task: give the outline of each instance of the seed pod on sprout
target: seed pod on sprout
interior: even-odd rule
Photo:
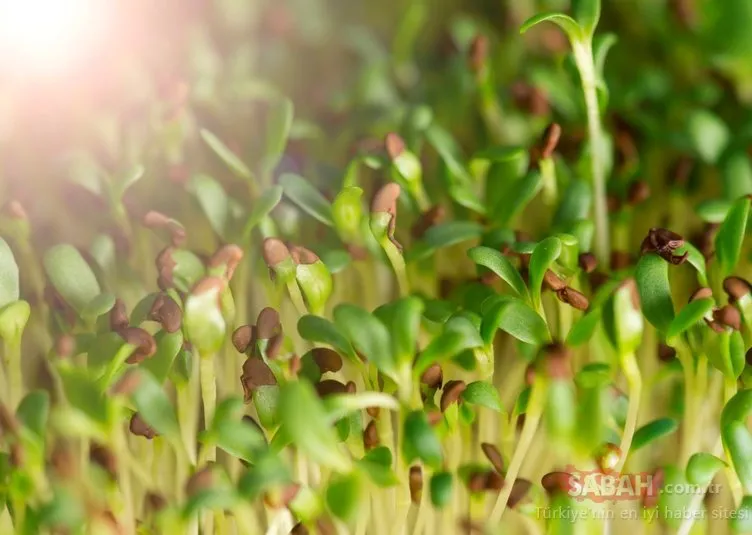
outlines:
[[[402,249],[401,245],[394,239],[394,233],[396,225],[397,211],[397,200],[400,196],[401,190],[400,186],[395,183],[388,183],[379,190],[374,197],[371,206],[371,219],[370,224],[372,232],[378,241],[387,237],[398,249]]]
[[[465,382],[460,380],[454,380],[446,383],[444,386],[440,402],[441,411],[444,412],[454,403],[458,401],[460,396],[467,386]]]
[[[321,373],[332,372],[338,372],[342,367],[342,359],[338,353],[333,350],[328,348],[319,347],[312,350],[312,357],[321,372]]]
[[[296,266],[295,275],[298,285],[302,291],[312,314],[321,315],[332,292],[333,282],[331,274],[326,266],[315,253],[301,246],[292,246],[289,251]]]
[[[240,353],[246,353],[254,348],[256,340],[256,327],[252,325],[241,325],[233,332],[232,341],[234,348]]]
[[[147,228],[154,229],[163,229],[169,233],[171,244],[175,247],[180,247],[186,242],[186,231],[182,224],[166,215],[153,210],[146,213],[143,218],[143,223]]]
[[[423,490],[423,474],[421,466],[411,466],[409,472],[409,485],[411,500],[413,504],[420,504]]]
[[[156,297],[148,314],[148,319],[159,322],[162,326],[163,330],[170,334],[176,332],[181,328],[182,324],[183,311],[173,298],[166,294],[160,293]]]
[[[281,330],[281,324],[279,314],[276,309],[270,307],[266,307],[261,310],[257,318],[256,325],[256,333],[259,340],[266,340],[270,339]]]
[[[241,381],[244,391],[244,397],[246,402],[250,402],[254,391],[260,386],[273,385],[277,385],[277,380],[269,366],[259,357],[249,357],[243,365],[243,372],[241,376]]]
[[[440,364],[434,363],[421,375],[420,382],[425,385],[432,389],[437,389],[441,387],[443,382],[443,372]]]
[[[214,253],[209,259],[207,263],[211,273],[218,269],[223,268],[222,276],[227,280],[231,280],[236,269],[243,257],[243,250],[238,246],[233,244],[229,244],[223,246]]]
[[[130,421],[129,429],[131,433],[137,436],[142,436],[150,440],[159,434],[144,421],[138,413],[134,413]]]
[[[288,248],[282,241],[277,238],[266,238],[263,243],[262,250],[262,254],[265,262],[271,271],[278,276],[284,281],[286,281],[293,277],[295,272],[295,264]]]
[[[750,294],[750,283],[746,280],[737,276],[730,276],[723,280],[723,286],[724,290],[728,295],[730,302],[737,302],[743,299]]]
[[[128,327],[129,323],[128,315],[125,304],[122,300],[116,299],[114,304],[109,314],[110,329],[116,332]]]
[[[133,364],[139,363],[155,354],[157,348],[157,344],[153,336],[143,329],[138,327],[127,327],[117,332],[126,343],[132,345],[135,349],[125,362]]]
[[[380,444],[380,440],[378,430],[375,421],[371,421],[366,427],[364,431],[363,436],[364,445],[366,450],[370,450],[376,447]]]
[[[589,305],[588,299],[580,292],[570,287],[565,287],[555,293],[559,300],[571,306],[576,309],[584,311],[588,309]]]
[[[552,157],[561,137],[562,130],[560,125],[556,123],[551,123],[542,134],[540,154],[542,159],[549,159]]]
[[[594,254],[588,252],[584,253],[581,253],[578,258],[578,263],[581,269],[587,274],[593,273],[597,267],[597,260]]]
[[[504,474],[504,463],[503,458],[500,451],[494,444],[488,443],[482,443],[481,446],[483,452],[486,457],[493,466],[496,471],[500,474]]]

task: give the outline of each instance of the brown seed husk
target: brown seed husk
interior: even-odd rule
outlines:
[[[233,332],[232,341],[234,348],[240,353],[245,353],[255,342],[255,333],[256,327],[251,325],[242,325]]]
[[[454,380],[446,383],[443,390],[440,402],[440,407],[442,412],[445,412],[450,405],[458,401],[459,397],[466,388],[465,382],[460,380]]]
[[[329,348],[317,347],[312,350],[312,358],[322,373],[333,372],[337,372],[341,370],[343,364],[341,356],[335,351]]]
[[[587,252],[585,253],[581,253],[578,257],[578,263],[581,269],[587,274],[593,273],[597,267],[598,263],[596,258],[594,254]]]
[[[560,140],[562,131],[561,126],[557,123],[551,123],[546,129],[543,134],[542,141],[541,157],[545,159],[551,158]]]
[[[111,394],[116,395],[129,396],[137,389],[140,384],[141,378],[140,372],[136,368],[128,369],[111,388]]]
[[[527,495],[529,491],[533,484],[528,480],[524,479],[518,479],[513,483],[512,488],[507,505],[511,508],[515,508]]]
[[[743,298],[749,294],[751,287],[748,281],[740,277],[735,276],[731,276],[724,279],[723,284],[724,291],[727,293],[731,302],[735,302]]]
[[[421,383],[425,384],[427,386],[432,389],[437,389],[441,387],[443,380],[443,371],[440,365],[436,363],[434,363],[427,369],[423,373],[420,378]]]
[[[157,346],[154,337],[145,330],[138,327],[127,327],[118,331],[119,336],[127,343],[135,347],[134,351],[128,358],[126,362],[130,364],[137,364],[150,357],[156,352]]]
[[[713,294],[711,289],[706,287],[700,287],[691,295],[688,301],[691,302],[700,299],[705,299],[712,298]]]
[[[268,267],[272,268],[290,258],[290,252],[286,245],[280,240],[276,238],[266,238],[263,243],[262,252],[264,260]]]
[[[627,203],[632,206],[635,206],[642,203],[648,199],[651,193],[649,185],[644,181],[638,180],[630,184],[627,193]]]
[[[76,341],[74,336],[67,334],[62,334],[55,342],[55,352],[59,357],[64,358],[70,357],[76,349]]]
[[[321,260],[315,253],[304,247],[300,246],[290,246],[289,249],[294,262],[298,265],[311,265]]]
[[[152,428],[140,417],[139,413],[134,413],[130,421],[129,428],[131,433],[137,436],[142,436],[150,440],[159,434]]]
[[[582,293],[570,287],[566,287],[557,292],[557,297],[563,302],[579,310],[585,311],[589,306],[589,301]]]
[[[549,269],[544,274],[543,282],[545,287],[554,291],[559,291],[567,286],[565,281],[559,277],[556,273]]]
[[[341,394],[346,393],[346,385],[336,380],[331,379],[327,379],[319,382],[315,386],[315,388],[319,397],[324,398],[330,395],[337,394]]]
[[[554,471],[544,475],[541,480],[541,484],[546,492],[550,495],[559,494],[567,494],[570,490],[570,480],[571,476],[568,472]]]
[[[284,335],[280,332],[272,337],[269,341],[266,348],[266,354],[267,358],[271,360],[275,359],[278,355],[284,341]]]
[[[309,535],[309,530],[302,522],[295,525],[290,532],[290,535]]]
[[[481,492],[486,489],[486,482],[487,476],[486,472],[480,471],[482,472],[475,472],[470,475],[467,482],[468,490],[473,493]]]
[[[475,73],[478,73],[485,67],[488,55],[489,45],[488,39],[485,35],[479,34],[473,38],[470,44],[468,55],[468,59],[470,67]]]
[[[726,305],[713,311],[713,317],[716,322],[737,331],[741,329],[741,316],[739,310],[733,305]]]
[[[185,485],[185,491],[187,496],[190,497],[194,496],[204,490],[211,489],[214,484],[216,479],[213,470],[213,464],[210,464],[193,474],[188,480]]]
[[[658,347],[658,357],[661,362],[669,362],[676,357],[676,351],[674,348],[662,343]]]
[[[215,268],[224,265],[226,266],[225,276],[227,280],[232,279],[234,273],[239,263],[243,257],[243,251],[239,246],[232,244],[227,244],[218,249],[210,258],[208,262],[208,268]]]
[[[367,414],[373,418],[378,418],[380,412],[380,408],[378,407],[368,407],[366,410]]]
[[[225,287],[225,282],[221,278],[210,276],[209,277],[205,277],[198,281],[191,291],[191,294],[196,296],[211,292],[221,292]]]
[[[113,451],[102,444],[91,444],[89,456],[91,461],[99,466],[113,479],[117,479],[118,473],[118,463]]]
[[[241,378],[241,382],[244,389],[246,403],[250,401],[253,393],[259,386],[276,385],[277,381],[270,367],[266,364],[262,358],[253,356],[245,361],[242,368],[243,372]]]
[[[500,474],[494,471],[490,471],[486,473],[485,489],[494,492],[498,492],[502,490],[504,483],[504,477]]]
[[[371,204],[371,213],[387,213],[393,216],[396,216],[397,199],[400,197],[401,189],[399,185],[395,183],[387,183],[381,188],[376,193]]]
[[[164,294],[159,294],[152,305],[148,315],[148,319],[159,322],[164,330],[169,333],[177,332],[182,327],[182,310],[171,296]]]
[[[481,448],[484,454],[489,461],[493,466],[496,471],[500,474],[504,474],[504,463],[503,458],[499,449],[493,444],[485,442],[481,444]]]
[[[129,326],[129,320],[127,310],[124,302],[118,298],[115,302],[109,314],[110,329],[113,331],[118,331],[124,329]]]
[[[259,312],[256,323],[256,331],[259,339],[264,340],[271,339],[281,328],[280,316],[277,310],[271,307],[266,307]]]
[[[569,349],[563,343],[555,342],[545,346],[543,349],[543,356],[545,360],[545,367],[547,375],[553,379],[570,379],[572,376],[571,353]]]
[[[632,263],[632,258],[630,253],[626,251],[620,251],[616,250],[611,252],[610,262],[612,270],[616,271],[628,268]]]
[[[423,474],[420,466],[411,466],[409,473],[409,484],[411,500],[413,504],[420,504],[423,488]]]
[[[165,497],[158,493],[154,492],[150,492],[145,495],[144,507],[147,513],[157,513],[164,509],[167,505],[167,501]]]
[[[384,144],[387,154],[391,160],[398,158],[405,150],[405,143],[403,139],[397,133],[391,132],[385,136]]]
[[[366,427],[363,434],[364,445],[366,450],[372,449],[376,447],[380,444],[380,439],[377,427],[376,422],[372,420]]]

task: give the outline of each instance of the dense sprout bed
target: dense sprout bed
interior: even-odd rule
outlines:
[[[207,3],[172,69],[144,69],[118,109],[96,109],[61,153],[47,159],[31,138],[2,138],[7,159],[0,227],[0,507],[0,533],[376,534],[491,533],[715,533],[752,531],[752,437],[746,424],[752,410],[750,256],[746,236],[752,191],[751,10],[744,1],[620,1],[601,6],[599,1],[436,2],[228,2]]]

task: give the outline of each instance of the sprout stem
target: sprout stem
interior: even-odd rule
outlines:
[[[601,265],[608,265],[610,253],[608,212],[607,207],[605,178],[605,168],[603,158],[606,146],[602,128],[596,86],[595,68],[593,58],[592,37],[584,40],[573,43],[574,58],[581,78],[587,113],[590,144],[591,169],[594,193],[595,231],[595,254]]]
[[[214,355],[206,356],[200,356],[200,376],[201,392],[204,410],[204,421],[206,430],[210,427],[216,409],[217,393],[215,368],[214,361]],[[216,461],[216,445],[213,444],[207,447],[205,460],[212,461]]]
[[[405,297],[409,295],[410,291],[404,258],[399,250],[389,238],[384,238],[381,244],[392,266],[396,276],[401,297]]]
[[[642,381],[640,371],[634,353],[629,353],[621,356],[621,364],[629,386],[629,399],[627,416],[624,431],[620,445],[620,458],[614,470],[620,473],[626,461],[634,434],[638,418],[642,386]]]
[[[544,380],[539,378],[533,385],[522,431],[519,442],[510,463],[505,479],[502,491],[500,493],[489,517],[488,526],[498,526],[502,518],[516,478],[528,453],[538,427],[543,410],[546,387]]]

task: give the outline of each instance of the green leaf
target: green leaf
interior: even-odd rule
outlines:
[[[116,299],[114,295],[110,293],[103,293],[91,300],[81,312],[81,316],[89,321],[93,321],[100,316],[110,311],[114,305]]]
[[[750,157],[743,151],[736,151],[726,157],[722,163],[721,175],[723,180],[724,197],[730,200],[734,200],[747,195],[752,194],[752,166],[750,163]]]
[[[752,532],[752,496],[747,495],[743,497],[739,508],[735,510],[729,519],[729,525],[734,533],[748,533]]]
[[[399,479],[391,468],[392,462],[392,452],[387,446],[379,446],[368,451],[363,458],[357,461],[357,466],[366,473],[373,482],[380,487],[384,488],[393,486],[399,483]]]
[[[716,256],[720,267],[722,276],[724,277],[732,273],[738,262],[740,257],[743,242],[745,235],[751,200],[746,197],[742,197],[733,203],[725,219],[721,225],[716,236],[715,241]]]
[[[332,211],[331,205],[311,183],[304,178],[298,175],[289,173],[284,173],[279,180],[279,184],[283,187],[285,195],[304,211],[322,223],[328,226],[333,226]]]
[[[448,170],[452,176],[457,178],[464,183],[470,183],[472,180],[465,166],[462,162],[463,157],[459,147],[456,142],[449,133],[437,124],[433,123],[426,131],[426,139],[434,148],[444,162]]]
[[[294,106],[291,100],[287,98],[281,98],[272,105],[269,110],[269,115],[267,119],[266,145],[263,163],[265,171],[270,172],[278,165],[285,149],[293,122]]]
[[[703,286],[708,286],[706,263],[704,256],[695,246],[686,241],[684,245],[676,250],[674,254],[681,255],[686,252],[688,253],[687,262],[694,267],[697,272],[697,278],[699,283]]]
[[[155,430],[176,444],[180,441],[180,431],[175,410],[161,385],[153,375],[141,368],[138,372],[138,386],[131,395],[134,406],[144,421]]]
[[[666,332],[666,338],[669,340],[683,333],[688,330],[703,319],[713,307],[714,303],[713,299],[696,299],[688,304],[680,311],[669,325]]]
[[[23,333],[30,317],[31,311],[29,303],[23,300],[19,300],[0,308],[0,337],[8,343],[15,345],[20,344]]]
[[[510,190],[509,195],[502,199],[498,205],[491,210],[489,215],[493,217],[496,222],[503,226],[508,226],[514,217],[525,208],[541,189],[543,185],[543,181],[541,173],[537,171],[531,171],[524,177],[514,183]]]
[[[109,407],[107,399],[100,390],[96,381],[86,370],[61,365],[58,370],[66,398],[71,405],[83,413],[96,423],[104,425],[108,422],[109,414]]]
[[[280,185],[275,185],[260,195],[254,202],[244,228],[244,238],[248,239],[252,230],[278,205],[282,197],[284,190]]]
[[[252,172],[240,158],[232,151],[213,133],[205,129],[201,129],[200,134],[202,138],[221,160],[239,177],[247,180],[251,180],[255,177]]]
[[[227,226],[229,215],[229,199],[227,194],[219,182],[207,175],[202,174],[192,176],[190,186],[193,194],[201,207],[211,226],[218,236],[222,237],[226,237]]]
[[[602,317],[602,311],[599,307],[590,310],[573,324],[567,336],[566,345],[573,347],[581,346],[589,341],[592,337]]]
[[[501,299],[496,302],[484,313],[481,328],[481,335],[486,345],[491,343],[497,330],[501,329],[521,341],[530,344],[540,345],[550,340],[548,329],[544,321],[528,304],[517,298]]]
[[[599,21],[601,12],[601,0],[572,0],[572,11],[575,19],[579,24],[583,32],[587,35],[592,35]]]
[[[644,425],[635,431],[630,449],[630,453],[632,453],[664,436],[672,433],[678,428],[678,424],[676,420],[669,418],[661,418]]]
[[[696,209],[697,214],[704,222],[711,223],[722,223],[724,220],[732,204],[732,201],[723,199],[710,199],[700,202]]]
[[[362,199],[363,192],[362,188],[354,186],[343,187],[343,188],[333,201],[331,209],[331,213],[333,222],[338,234],[343,241],[347,243],[359,241],[360,231],[363,215]]]
[[[688,132],[695,150],[703,161],[709,164],[713,164],[717,162],[720,156],[727,146],[730,138],[730,133],[728,127],[719,117],[708,111],[704,110],[697,110],[690,116],[688,128]]]
[[[157,345],[157,350],[153,356],[143,361],[139,366],[151,373],[160,384],[165,382],[172,367],[174,361],[183,346],[184,339],[181,329],[173,333],[168,333],[161,331],[156,334],[155,338]]]
[[[391,334],[391,340],[393,353],[399,364],[412,361],[419,335],[421,318],[424,310],[424,304],[422,300],[414,296],[410,296],[381,306],[374,311],[374,315],[386,326]]]
[[[560,239],[552,236],[543,240],[537,244],[530,258],[529,269],[529,274],[531,298],[535,306],[542,307],[541,300],[542,284],[545,273],[553,263],[560,255],[562,250],[562,245]]]
[[[29,393],[23,398],[16,411],[16,415],[21,424],[42,439],[46,436],[50,407],[50,401],[48,392],[41,390],[36,390]]]
[[[440,509],[446,506],[452,500],[452,486],[453,480],[451,472],[437,472],[432,477],[430,483],[430,491],[431,501],[434,506]]]
[[[340,471],[347,471],[350,467],[350,461],[339,448],[336,434],[334,429],[329,423],[328,416],[311,385],[305,382],[290,382],[281,387],[278,410],[280,421],[291,441],[297,445],[299,449],[314,461]]]
[[[480,336],[476,327],[467,318],[454,316],[446,323],[443,332],[433,339],[419,355],[414,366],[414,374],[420,375],[434,363],[442,363],[469,349],[483,346],[483,340]]]
[[[426,415],[423,411],[413,411],[406,416],[403,427],[404,431],[402,447],[405,462],[410,463],[416,458],[421,460],[428,465],[434,468],[438,468],[441,464],[442,460],[442,453],[441,444],[433,429],[428,422]]]
[[[335,324],[347,337],[356,349],[375,365],[377,369],[386,375],[393,376],[396,372],[396,363],[391,348],[391,340],[389,332],[384,324],[372,314],[353,304],[341,304],[334,308],[333,315]]]
[[[665,332],[673,320],[675,315],[668,278],[668,263],[657,255],[652,253],[642,256],[638,263],[635,274],[643,313],[650,323],[660,330]]]
[[[358,392],[354,394],[333,394],[326,397],[323,402],[328,414],[329,421],[333,423],[351,414],[371,407],[394,411],[399,410],[399,404],[395,398],[388,394],[381,392]]]
[[[415,248],[409,251],[406,255],[406,261],[410,262],[420,260],[429,256],[436,250],[479,238],[483,231],[483,226],[475,222],[467,221],[452,221],[430,227],[426,232],[421,241]]]
[[[254,500],[260,497],[263,492],[267,490],[290,482],[291,480],[288,467],[280,456],[272,452],[267,452],[259,457],[256,461],[253,467],[248,470],[240,479],[238,483],[238,490],[241,495],[248,500]]]
[[[571,42],[578,42],[584,39],[584,31],[575,20],[565,14],[557,13],[544,13],[532,17],[523,23],[520,29],[521,34],[525,33],[534,26],[542,22],[549,21],[559,26],[567,35]]]
[[[261,425],[266,429],[272,429],[276,427],[278,422],[278,416],[279,398],[280,390],[278,385],[263,385],[256,388],[252,395],[253,402]]]
[[[353,347],[338,326],[323,317],[311,315],[305,315],[300,318],[297,325],[298,332],[303,339],[313,342],[327,344],[340,353],[357,360]]]
[[[0,309],[9,304],[18,300],[20,296],[19,283],[19,270],[12,251],[6,241],[0,237]]]
[[[498,392],[494,386],[488,382],[484,381],[476,381],[468,384],[465,390],[462,392],[461,397],[464,402],[474,405],[479,405],[488,408],[497,412],[503,412],[503,407]]]
[[[748,429],[746,423],[748,418],[752,413],[752,390],[747,389],[737,392],[726,404],[721,414],[720,428],[724,447],[743,486],[745,494],[752,494],[752,435]]]
[[[214,285],[200,288],[200,293],[192,293],[186,298],[183,321],[183,326],[188,339],[197,349],[200,355],[213,356],[221,347],[225,339],[226,324],[219,303],[221,288],[218,279]]]
[[[55,289],[59,292],[65,301],[81,314],[85,307],[101,293],[99,285],[93,272],[75,247],[67,244],[61,244],[51,248],[45,253],[43,261],[46,273]]]
[[[326,498],[327,506],[334,516],[344,521],[348,522],[352,520],[358,511],[360,502],[362,497],[362,487],[360,479],[357,472],[353,472],[344,475],[338,474],[333,475],[326,489]]]
[[[525,298],[529,296],[527,288],[519,272],[506,257],[499,251],[486,247],[474,247],[468,251],[468,256],[477,264],[485,267],[491,270],[506,282],[520,297]]]
[[[716,473],[723,468],[727,466],[725,462],[717,457],[709,453],[699,452],[691,456],[688,462],[686,473],[688,481],[696,486],[704,487],[711,483]]]

